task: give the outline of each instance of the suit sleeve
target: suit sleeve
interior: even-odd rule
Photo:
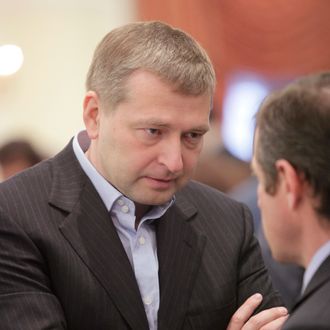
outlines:
[[[263,301],[255,313],[265,309],[277,306],[283,306],[282,300],[278,292],[274,290],[272,285],[271,280],[265,265],[264,264],[259,244],[254,235],[252,217],[250,212],[246,206],[242,206],[242,210],[244,219],[245,233],[241,249],[240,257],[238,263],[239,284],[238,291],[238,302],[240,307],[248,297],[256,293],[261,293],[263,296]]]
[[[55,295],[52,293],[49,274],[45,260],[33,242],[26,233],[22,229],[0,210],[0,317],[1,329],[11,330],[12,329],[19,330],[66,329],[66,323],[63,311],[59,302]]]

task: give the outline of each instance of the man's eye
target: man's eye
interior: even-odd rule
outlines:
[[[197,132],[189,132],[184,135],[184,140],[187,147],[192,148],[197,148],[201,144],[203,136],[203,133]]]
[[[200,138],[201,136],[201,134],[200,133],[192,132],[187,134],[189,135],[188,136],[193,139]]]
[[[160,135],[160,130],[158,129],[152,128],[148,128],[146,129],[145,129],[148,134],[152,136],[156,136]]]
[[[195,143],[200,141],[203,135],[203,134],[195,132],[191,132],[186,134],[186,138],[191,142],[194,142]]]

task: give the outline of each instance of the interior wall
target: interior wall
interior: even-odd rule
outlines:
[[[60,150],[79,129],[83,128],[82,113],[82,101],[84,93],[85,76],[94,50],[97,44],[105,34],[113,28],[135,20],[136,13],[134,0],[96,0],[92,1],[84,0],[0,0],[0,45],[9,43],[19,45],[23,50],[25,58],[22,68],[16,74],[6,77],[0,77],[0,145],[11,139],[19,137],[27,138],[42,151],[50,155]]]
[[[330,70],[330,45],[329,41],[330,19],[330,0],[279,0],[273,1],[251,0],[207,0],[137,0],[139,18],[149,20],[162,20],[181,28],[193,35],[207,50],[212,60],[216,70],[218,83],[215,98],[218,105],[217,109],[220,117],[222,103],[228,81],[233,73],[245,71],[261,74],[270,79],[290,79],[299,75],[322,70]]]

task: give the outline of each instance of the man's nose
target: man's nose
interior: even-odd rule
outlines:
[[[160,151],[159,162],[164,165],[165,165],[169,172],[176,174],[181,172],[183,169],[183,163],[182,148],[181,141],[167,141],[167,143],[164,141],[165,142]]]

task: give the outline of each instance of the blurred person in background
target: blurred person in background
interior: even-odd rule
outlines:
[[[253,232],[251,215],[245,206],[204,185],[190,180],[203,145],[203,135],[209,130],[209,117],[215,83],[215,74],[208,56],[195,40],[182,31],[160,22],[138,22],[119,27],[107,34],[96,49],[87,77],[87,89],[83,104],[83,114],[86,130],[77,134],[61,152],[54,157],[0,184],[0,304],[1,327],[7,329],[98,329],[164,330],[169,329],[226,329],[229,322],[229,329],[260,329],[265,324],[271,324],[268,329],[278,329],[287,316],[287,310],[280,306],[282,302],[278,294],[273,288]],[[259,303],[257,314],[249,317]]]
[[[321,330],[330,328],[330,155],[329,147],[330,135],[330,71],[304,77],[292,83],[287,87],[268,96],[263,103],[257,115],[252,167],[259,180],[258,191],[258,204],[261,210],[262,218],[265,234],[274,258],[281,262],[295,263],[305,268],[301,295],[291,310],[290,316],[284,325],[284,330]]]
[[[16,139],[18,140],[13,140],[6,143],[0,147],[0,179],[4,180],[19,172],[36,164],[40,162],[44,158],[32,145],[29,141],[22,139]]]

